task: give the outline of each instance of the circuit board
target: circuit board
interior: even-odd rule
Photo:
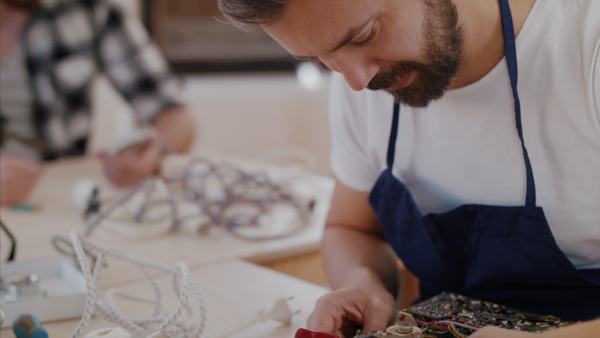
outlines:
[[[486,301],[479,300],[452,293],[443,293],[413,305],[403,311],[412,314],[420,327],[425,328],[424,333],[434,337],[454,337],[458,336],[448,331],[448,323],[457,324],[456,328],[466,336],[473,332],[469,327],[495,326],[508,329],[531,332],[540,332],[573,323],[553,316],[541,315],[516,309]]]

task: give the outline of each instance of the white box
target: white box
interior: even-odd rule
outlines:
[[[86,286],[85,279],[79,270],[63,256],[56,256],[47,258],[1,263],[0,276],[4,280],[11,276],[36,274],[39,278],[40,289],[46,292],[44,297],[29,300],[13,301],[8,301],[3,297],[0,302],[0,306],[6,317],[2,325],[3,328],[12,326],[13,319],[20,314],[27,313],[35,316],[41,322],[81,317],[84,311],[86,302]]]

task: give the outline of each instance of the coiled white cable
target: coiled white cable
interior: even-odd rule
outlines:
[[[146,238],[167,233],[189,225],[199,233],[204,233],[212,226],[223,228],[235,237],[250,241],[277,239],[291,236],[308,226],[315,200],[302,198],[291,193],[284,184],[275,182],[265,173],[260,171],[252,172],[244,170],[230,163],[216,163],[204,158],[192,158],[186,165],[180,176],[158,178],[152,177],[147,179],[121,197],[109,203],[89,219],[85,233],[87,238],[97,227],[130,238]],[[272,217],[279,217],[278,221],[272,221]]]
[[[199,337],[204,327],[206,320],[206,310],[204,301],[197,285],[190,275],[185,263],[179,262],[173,267],[159,263],[135,258],[113,249],[104,249],[94,245],[86,240],[77,231],[71,231],[70,236],[76,256],[86,281],[87,293],[86,306],[81,320],[71,337],[76,338],[81,336],[92,315],[95,314],[110,322],[116,323],[132,331],[140,333],[147,329],[153,324],[160,324],[157,329],[165,332],[171,336],[183,338],[192,337]],[[96,298],[99,293],[98,281],[105,257],[111,257],[134,265],[140,269],[151,285],[154,293],[154,298],[148,298],[134,295],[130,295],[114,289],[106,290],[106,302]],[[154,269],[168,272],[173,275],[175,292],[179,294],[179,301],[175,310],[170,313],[162,307],[159,287],[148,269]],[[141,302],[153,305],[155,309],[149,318],[129,319],[122,314],[115,301],[117,296],[127,300]],[[194,295],[199,312],[198,321],[192,319],[194,314],[188,300],[190,291]],[[91,271],[84,251],[84,247],[95,254],[97,258]],[[185,309],[189,318],[188,322],[182,323],[177,320]],[[178,277],[181,283],[181,290],[177,290],[178,286]]]

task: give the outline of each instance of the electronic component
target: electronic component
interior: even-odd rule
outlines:
[[[405,312],[400,311],[398,314],[395,325],[393,325],[384,330],[376,330],[364,333],[359,329],[354,337],[355,338],[373,338],[390,337],[388,338],[403,337],[422,338],[424,337],[422,329],[418,326],[417,322],[414,317],[410,314]]]
[[[10,276],[0,281],[0,291],[2,302],[12,302],[42,298],[46,296],[46,292],[40,288],[40,277],[35,274],[27,274],[23,275]]]
[[[406,312],[413,315],[419,327],[423,328],[423,333],[432,337],[466,337],[479,328],[485,326],[495,326],[506,329],[533,332],[539,332],[564,326],[572,323],[553,316],[541,315],[512,308],[487,301],[483,301],[452,293],[443,293],[409,307]]]
[[[364,333],[359,329],[353,338],[413,337],[417,338],[452,337],[462,338],[467,337],[483,326],[495,326],[506,329],[531,332],[540,332],[568,325],[573,323],[553,316],[537,314],[513,308],[452,293],[443,293],[413,305],[403,311],[399,311],[396,324],[384,330],[375,330]],[[302,329],[298,329],[295,338],[330,338],[338,336]]]

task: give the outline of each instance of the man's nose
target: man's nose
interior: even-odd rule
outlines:
[[[380,66],[376,59],[355,57],[344,55],[333,57],[323,61],[329,68],[343,74],[346,81],[353,90],[359,91],[365,89],[373,78],[374,78],[380,69]]]

